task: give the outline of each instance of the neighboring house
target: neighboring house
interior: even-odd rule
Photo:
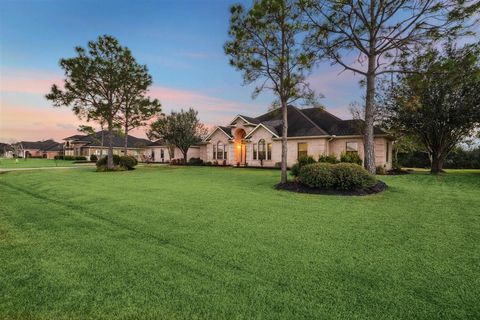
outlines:
[[[236,116],[227,126],[216,127],[209,135],[199,149],[200,158],[206,161],[223,163],[224,160],[228,165],[240,165],[273,167],[281,163],[281,153],[282,119],[281,110],[277,109],[254,118],[240,115]],[[342,152],[357,152],[364,160],[364,151],[362,131],[363,121],[359,120],[343,120],[320,108],[312,108],[300,109],[293,106],[288,106],[288,139],[287,166],[292,167],[300,156],[309,155],[317,159],[321,155],[335,154],[339,158]],[[375,126],[374,135],[375,164],[390,169],[392,165],[392,139],[383,131]]]
[[[166,143],[162,140],[158,140],[150,143],[144,152],[144,157],[150,161],[155,162],[161,163],[165,162],[169,162],[173,159],[184,159],[183,154],[179,148],[173,148],[173,154],[171,158],[169,148]],[[187,159],[194,158],[200,158],[200,146],[193,146],[188,149],[187,155]]]
[[[0,143],[0,157],[8,158],[12,158],[13,156],[13,149],[11,145],[9,144],[4,143]]]
[[[50,159],[54,159],[55,156],[63,154],[63,144],[53,141],[55,140],[48,139],[50,140],[31,142],[33,141],[21,141],[17,143],[12,144],[13,152],[16,157],[25,158],[34,157],[38,158],[38,157]]]
[[[108,131],[99,131],[94,134],[88,135],[76,135],[64,138],[64,145],[65,155],[76,156],[82,156],[89,157],[94,154],[98,157],[108,154],[108,147],[109,135]],[[128,135],[127,150],[127,154],[136,157],[139,161],[144,150],[151,142],[151,141]],[[119,155],[124,155],[125,135],[115,132],[112,134],[113,142],[113,153]]]

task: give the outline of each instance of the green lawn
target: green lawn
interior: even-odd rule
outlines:
[[[60,319],[64,318],[191,319],[479,319],[480,312],[480,171],[456,171],[437,177],[424,174],[384,177],[391,188],[384,193],[365,197],[321,196],[276,191],[271,187],[279,180],[279,172],[272,170],[196,167],[143,167],[131,172],[96,173],[93,168],[0,173],[0,318]]]
[[[73,161],[63,160],[42,159],[40,158],[18,159],[4,158],[0,158],[0,169],[23,168],[27,168],[50,167],[54,167],[58,166],[59,167],[74,166]]]

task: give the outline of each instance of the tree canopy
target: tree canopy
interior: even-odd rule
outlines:
[[[306,26],[303,20],[301,11],[296,2],[292,0],[262,0],[254,2],[251,8],[247,10],[241,5],[235,5],[231,7],[229,38],[224,47],[225,52],[230,58],[230,64],[243,73],[244,84],[257,84],[253,93],[253,97],[266,90],[273,92],[276,98],[273,104],[281,107],[282,111],[283,130],[282,143],[282,169],[281,182],[285,183],[287,179],[287,139],[288,129],[287,108],[288,104],[303,100],[309,103],[315,103],[315,94],[310,88],[306,80],[306,73],[312,68],[315,56],[313,52],[302,46],[306,33]]]
[[[65,106],[70,107],[76,115],[89,121],[95,121],[106,125],[109,133],[108,142],[108,154],[107,169],[113,169],[113,150],[112,145],[113,131],[118,119],[120,111],[127,105],[127,101],[134,101],[141,100],[147,88],[152,81],[146,67],[137,63],[130,50],[126,47],[121,46],[117,39],[108,35],[104,35],[93,41],[88,42],[87,48],[78,47],[74,48],[77,56],[72,58],[65,58],[60,60],[60,67],[64,70],[65,76],[63,90],[54,84],[46,96],[56,107]]]
[[[416,73],[407,73],[400,75],[390,88],[390,101],[386,106],[391,126],[402,132],[418,137],[430,156],[432,173],[439,173],[448,154],[464,139],[474,134],[474,130],[480,125],[480,100],[478,96],[480,89],[480,44],[467,45],[459,49],[449,43],[442,50],[431,47],[427,52],[410,61],[406,62],[404,67],[408,70],[416,70]]]
[[[198,112],[191,108],[185,111],[183,109],[179,112],[172,111],[170,115],[162,116],[150,125],[148,136],[152,139],[161,139],[167,145],[173,145],[181,150],[185,163],[188,161],[187,154],[190,147],[201,142],[206,133],[206,130],[203,124],[198,120]]]

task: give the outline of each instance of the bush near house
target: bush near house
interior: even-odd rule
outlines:
[[[204,164],[203,160],[199,158],[195,158],[193,157],[189,159],[188,164],[189,165],[200,166]]]
[[[362,160],[357,152],[342,152],[340,158],[340,162],[345,163],[353,163],[355,164],[362,165],[363,161]]]
[[[132,156],[121,156],[119,159],[119,165],[125,169],[128,170],[134,170],[134,168],[138,163],[138,162],[136,158]]]
[[[321,155],[319,158],[318,162],[325,163],[330,163],[332,164],[339,163],[339,161],[334,153],[329,155]]]
[[[90,161],[93,162],[97,162],[98,160],[98,159],[97,155],[93,154],[91,155],[90,156]]]
[[[300,169],[304,166],[309,164],[316,163],[315,159],[311,156],[310,156],[306,155],[308,156],[303,156],[299,158],[297,163],[292,166],[291,171],[292,175],[296,177],[299,175]]]
[[[312,188],[344,190],[354,190],[373,186],[377,181],[374,176],[359,165],[350,163],[340,163],[336,164],[322,163],[314,163],[301,167],[298,177],[299,182]]]

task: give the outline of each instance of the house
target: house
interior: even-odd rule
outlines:
[[[101,131],[88,135],[75,135],[64,138],[64,148],[66,156],[84,156],[88,158],[92,155],[99,157],[108,153],[108,147],[109,135],[108,131]],[[127,154],[140,159],[144,149],[151,143],[151,141],[128,135],[127,138]],[[119,155],[124,155],[125,135],[115,131],[112,135],[113,149],[113,153]]]
[[[63,154],[63,144],[56,142],[50,138],[49,140],[39,141],[31,142],[33,141],[21,141],[17,143],[12,144],[12,148],[14,151],[16,157],[24,158],[28,158],[32,157],[37,158],[41,158],[54,159],[55,156]]]
[[[256,117],[237,115],[227,126],[218,126],[211,132],[199,148],[199,157],[205,161],[224,163],[231,165],[240,165],[273,167],[278,166],[281,161],[282,116],[281,110],[277,109]],[[344,152],[356,152],[364,159],[363,137],[361,131],[364,122],[360,120],[343,120],[320,108],[310,108],[300,109],[293,106],[288,106],[288,127],[287,166],[293,166],[299,157],[309,155],[317,159],[321,155],[335,154],[338,158]],[[381,128],[375,127],[374,132],[374,148],[376,165],[390,169],[392,165],[392,140]]]
[[[152,162],[163,163],[169,162],[173,159],[183,159],[183,154],[179,148],[175,147],[170,148],[162,139],[155,141],[150,143],[147,147],[144,152],[144,158]],[[200,157],[200,146],[191,146],[187,152],[187,159]]]
[[[13,156],[13,149],[11,145],[6,143],[0,143],[0,157],[8,158],[12,158]]]

